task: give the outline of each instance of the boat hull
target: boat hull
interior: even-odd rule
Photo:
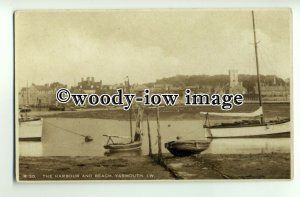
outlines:
[[[241,138],[262,137],[289,137],[290,135],[290,129],[291,129],[290,125],[290,121],[287,121],[289,122],[262,125],[246,126],[222,128],[223,127],[215,128],[205,128],[209,131],[206,132],[209,133],[211,138]]]
[[[125,143],[118,143],[105,145],[104,148],[111,151],[126,151],[140,149],[142,144],[142,142],[140,141],[133,141],[135,142]]]
[[[18,135],[19,137],[19,141],[41,141],[42,137],[43,123],[43,119],[38,119],[40,120],[35,120],[20,122],[19,125],[19,131]]]
[[[198,154],[205,150],[209,147],[210,142],[209,141],[195,140],[183,140],[181,141],[173,141],[166,143],[165,144],[165,148],[167,148],[171,154],[172,154],[175,156],[181,156],[179,157],[194,155],[194,154]]]

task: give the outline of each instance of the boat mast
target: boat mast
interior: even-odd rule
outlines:
[[[26,104],[27,106],[29,102],[27,101],[29,101],[28,90],[28,82],[27,80],[26,93]]]
[[[129,115],[130,129],[131,142],[133,142],[133,138],[132,125],[132,112],[130,107],[129,110]],[[128,79],[127,84],[128,93],[130,94],[130,86],[129,77],[127,76]]]
[[[252,9],[252,14],[253,30],[254,41],[255,51],[256,66],[257,74],[257,82],[258,86],[259,100],[259,104],[261,108],[262,106],[262,102],[261,89],[260,78],[259,69],[259,65],[257,49],[256,33],[255,24],[254,16],[254,12]],[[261,123],[264,123],[264,118],[262,114],[261,117]]]
[[[25,109],[25,117],[27,120],[27,107],[29,107],[29,102],[28,89],[28,79],[27,81],[26,94],[26,105],[24,111]]]

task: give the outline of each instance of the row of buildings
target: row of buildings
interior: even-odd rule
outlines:
[[[216,86],[202,85],[198,85],[181,87],[170,84],[162,84],[156,83],[150,86],[135,84],[130,84],[130,92],[142,95],[144,90],[148,88],[153,93],[177,93],[181,95],[184,94],[184,89],[191,89],[192,92],[199,93],[205,93],[209,94],[218,93],[218,94],[231,93],[235,94],[238,93],[243,94],[246,100],[258,100],[258,93],[257,84],[254,88],[254,92],[247,92],[247,90],[239,80],[238,70],[229,70],[229,83]],[[57,82],[55,82],[50,84],[40,85],[33,84],[30,86],[22,88],[19,93],[19,105],[22,106],[24,105],[46,107],[56,104],[56,99],[55,95],[57,90],[60,88],[67,88],[67,85]],[[96,81],[94,77],[87,77],[86,79],[82,78],[80,82],[75,86],[71,86],[70,90],[72,93],[103,94],[101,93],[114,94],[118,88],[123,88],[124,91],[128,92],[128,85],[126,82],[112,85],[103,85],[102,80]],[[283,85],[274,83],[275,84],[269,85],[261,84],[261,89],[263,100],[270,101],[289,101],[290,97],[290,89],[289,85]]]
[[[31,84],[30,86],[21,88],[21,89],[18,95],[18,101],[20,106],[28,105],[30,106],[34,106],[47,107],[52,104],[56,104],[56,95],[55,97],[56,91],[60,88],[66,88],[67,86],[58,82],[53,82],[55,83],[41,85]]]
[[[274,76],[273,84],[269,85],[266,84],[262,82],[261,85],[261,95],[263,100],[266,101],[290,101],[290,84],[288,79],[284,85],[280,84],[277,84],[276,80],[276,76]],[[248,100],[257,100],[259,92],[257,82],[253,88],[255,90],[252,92],[248,92],[247,90],[239,80],[238,77],[238,71],[236,70],[229,70],[229,73],[230,79],[228,92],[236,94],[237,93],[243,94],[245,99]]]

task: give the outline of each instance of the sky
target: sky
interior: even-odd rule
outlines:
[[[15,61],[17,85],[25,87],[27,83],[43,84],[58,81],[70,86],[80,81],[82,77],[95,77],[96,82],[102,80],[104,84],[122,83],[126,76],[130,77],[131,83],[142,83],[153,82],[157,79],[178,75],[227,74],[229,69],[237,69],[240,74],[256,74],[252,21],[251,10],[217,10],[193,9],[169,10],[105,10],[83,11],[20,11],[15,13]],[[276,75],[285,79],[290,77],[292,68],[291,31],[291,24],[292,16],[290,9],[266,9],[254,11],[258,45],[258,54],[261,74]]]

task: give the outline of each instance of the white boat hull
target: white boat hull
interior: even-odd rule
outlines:
[[[20,141],[41,141],[42,136],[43,124],[43,119],[39,119],[41,120],[30,121],[22,122],[19,123],[19,131],[18,136]]]
[[[217,128],[207,128],[208,130],[208,134],[213,138],[224,138],[245,137],[258,137],[279,136],[289,136],[290,134],[291,127],[290,125],[290,121],[276,124],[264,125],[251,126],[239,127],[221,128],[223,127]]]

